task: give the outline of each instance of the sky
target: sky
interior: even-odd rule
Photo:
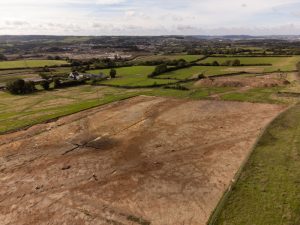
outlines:
[[[8,34],[25,35],[33,34],[44,35],[242,35],[300,35],[300,0],[195,0],[0,0],[0,35]]]

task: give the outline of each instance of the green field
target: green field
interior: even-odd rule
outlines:
[[[62,60],[19,60],[17,61],[4,61],[0,62],[0,69],[9,69],[28,68],[34,68],[48,66],[59,66],[64,64],[68,64],[66,61]]]
[[[187,68],[186,68],[170,72],[163,74],[158,77],[163,78],[165,78],[182,79],[182,80],[192,78],[194,77],[195,79],[199,74],[203,74],[206,76],[210,76],[217,75],[226,74],[234,72],[240,72],[238,71],[229,71],[230,67],[216,66],[195,66]],[[239,71],[243,71],[244,68],[238,67],[242,70]]]
[[[202,58],[204,56],[202,55],[184,55],[180,54],[182,55],[158,55],[142,56],[138,57],[132,61],[135,62],[143,62],[150,61],[163,60],[167,61],[168,60],[176,60],[183,59],[189,62],[195,61]]]
[[[279,99],[274,96],[279,91],[283,89],[284,88],[278,87],[270,87],[268,88],[254,88],[246,91],[240,92],[234,92],[222,95],[221,98],[222,100],[233,101],[253,102],[269,103],[276,104],[282,104],[287,102],[280,99]]]
[[[100,84],[103,84],[119,86],[139,86],[141,87],[146,86],[150,86],[156,84],[167,84],[176,82],[178,82],[174,80],[162,79],[151,79],[147,77],[148,75],[152,73],[155,67],[151,66],[135,66],[131,67],[127,67],[117,68],[117,78],[100,82]],[[88,71],[89,73],[98,74],[101,72],[107,75],[109,75],[109,69],[104,69],[106,70],[96,70]]]
[[[300,129],[300,104],[297,104],[274,121],[259,141],[254,151],[242,172],[240,177],[236,184],[223,203],[220,209],[220,213],[215,222],[211,221],[210,225],[295,225],[300,224]]]
[[[296,64],[300,61],[300,57],[298,56],[295,56],[291,57],[210,57],[200,62],[203,63],[211,63],[214,61],[218,61],[220,64],[225,62],[228,60],[232,60],[236,59],[240,60],[242,64],[250,64],[248,65],[255,64],[272,64],[272,66],[263,66],[263,72],[269,72],[276,71],[279,69],[283,71],[288,71],[295,70],[296,68]]]
[[[104,87],[96,87],[88,85],[78,87],[48,91],[41,91],[30,95],[18,96],[9,94],[4,92],[0,92],[0,133],[26,126],[39,123],[57,117],[70,114],[99,105],[105,104],[111,102],[137,95],[138,91],[123,90]]]

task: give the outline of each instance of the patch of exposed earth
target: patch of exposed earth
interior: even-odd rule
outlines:
[[[282,86],[290,84],[290,82],[285,78],[283,73],[282,76],[275,74],[271,74],[273,75],[257,76],[250,77],[238,76],[224,77],[203,79],[195,83],[195,86],[212,87],[249,87],[253,88],[268,87],[273,87]]]
[[[204,225],[217,204],[223,193],[230,184],[236,172],[249,153],[256,139],[263,129],[285,107],[277,105],[214,101],[193,101],[142,96],[81,112],[49,123],[36,125],[26,130],[0,136],[0,220],[3,225],[37,224],[41,225],[52,224],[88,225],[99,224],[130,224],[177,225],[181,224]]]

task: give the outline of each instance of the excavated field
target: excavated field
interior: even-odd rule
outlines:
[[[203,79],[195,83],[195,86],[202,87],[251,87],[256,88],[271,87],[284,86],[289,84],[291,83],[284,78],[280,78],[280,76],[276,74],[272,74],[272,75],[259,76],[255,77],[236,77],[238,76],[227,77],[211,78]]]
[[[171,225],[204,225],[226,189],[263,128],[285,108],[277,105],[214,101],[193,101],[141,96],[127,100],[88,110],[47,123],[34,126],[26,130],[0,136],[0,225],[33,225],[60,224],[73,225],[134,224]]]

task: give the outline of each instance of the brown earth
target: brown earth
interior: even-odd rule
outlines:
[[[37,125],[25,130],[0,136],[0,225],[33,225],[60,224],[75,225],[130,224],[175,225],[179,224],[204,225],[254,143],[262,128],[285,108],[277,105],[213,101],[193,101],[141,96],[89,110],[65,117],[50,123]]]
[[[240,77],[235,76],[227,77],[213,78],[209,78],[198,81],[195,85],[197,86],[210,87],[253,87],[257,88],[262,87],[270,87],[283,86],[289,84],[289,83],[290,82],[283,78],[280,78],[279,75],[268,75],[264,76],[258,76],[248,77],[238,76]]]

